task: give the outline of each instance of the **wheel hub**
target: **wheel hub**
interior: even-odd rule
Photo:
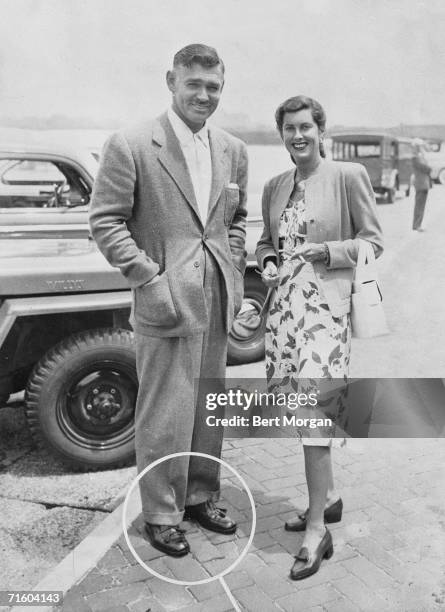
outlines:
[[[106,421],[110,421],[122,410],[122,399],[121,395],[117,389],[113,387],[103,387],[99,388],[95,387],[86,397],[86,415],[88,419],[101,421],[103,423]]]
[[[111,423],[122,410],[122,396],[118,389],[113,386],[107,385],[102,385],[99,387],[95,387],[86,394],[85,401],[86,418],[91,421],[103,424],[107,422]]]
[[[135,381],[128,377],[124,371],[110,367],[98,369],[94,368],[74,381],[66,397],[66,401],[61,410],[61,421],[72,435],[89,436],[104,440],[115,435],[127,427],[134,417],[134,407],[137,388]]]

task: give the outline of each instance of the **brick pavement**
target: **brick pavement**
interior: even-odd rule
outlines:
[[[444,470],[445,446],[443,439],[407,440],[349,440],[345,448],[334,449],[335,477],[345,505],[343,519],[340,524],[330,526],[334,540],[335,553],[331,560],[323,562],[319,573],[303,581],[293,582],[287,576],[302,535],[283,531],[284,520],[293,514],[295,507],[303,508],[307,505],[301,445],[292,440],[226,440],[222,458],[239,471],[250,487],[256,503],[257,527],[253,544],[243,560],[225,579],[241,610],[256,612],[278,611],[291,612],[356,612],[365,611],[436,612],[445,610],[445,474]],[[233,608],[219,581],[190,587],[173,585],[148,574],[135,560],[122,536],[115,542],[96,567],[67,593],[63,608],[65,612],[225,611]],[[142,524],[140,516],[129,530],[131,542],[143,561],[160,574],[185,581],[199,580],[226,569],[238,556],[247,543],[251,525],[251,515],[248,497],[239,487],[239,481],[229,472],[223,472],[223,504],[240,524],[236,535],[224,536],[204,531],[189,522],[185,524],[193,553],[182,559],[169,558],[151,548],[141,535]]]

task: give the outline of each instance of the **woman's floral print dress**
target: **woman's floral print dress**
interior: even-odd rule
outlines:
[[[294,190],[288,205],[281,217],[279,234],[282,247],[279,270],[280,282],[272,298],[266,325],[266,369],[269,391],[284,393],[307,393],[317,389],[319,393],[319,406],[323,408],[323,416],[332,416],[336,420],[342,409],[342,393],[326,394],[326,390],[335,388],[333,378],[347,382],[350,354],[351,334],[348,314],[337,318],[332,316],[312,264],[300,260],[295,250],[306,241],[304,186],[301,182]],[[318,438],[326,433],[305,430],[302,436]]]

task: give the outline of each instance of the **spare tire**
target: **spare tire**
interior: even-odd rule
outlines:
[[[127,330],[110,328],[93,330],[71,336],[54,347],[38,362],[30,376],[25,393],[25,413],[33,435],[39,442],[44,443],[58,456],[71,466],[83,470],[116,468],[134,461],[134,413],[137,391],[136,359],[132,333]]]
[[[258,361],[264,359],[265,349],[265,343],[264,338],[265,332],[266,318],[262,317],[259,327],[246,337],[238,335],[233,327],[229,335],[228,342],[228,354],[227,361],[229,365],[234,365]],[[251,306],[259,313],[265,301],[267,293],[267,289],[263,283],[260,276],[252,270],[246,273],[244,284],[244,301],[243,308]]]

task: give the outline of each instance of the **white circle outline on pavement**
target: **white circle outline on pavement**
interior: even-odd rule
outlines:
[[[253,496],[247,484],[239,473],[227,463],[219,458],[203,453],[189,451],[171,454],[164,456],[150,464],[134,479],[126,495],[123,506],[123,513],[122,518],[124,537],[131,552],[138,563],[151,574],[162,580],[181,586],[192,586],[206,584],[215,580],[219,580],[229,573],[240,563],[247,553],[252,543],[255,534],[256,524],[256,510]],[[127,510],[130,496],[133,490],[143,476],[153,468],[167,460],[184,456],[195,456],[205,458],[216,461],[235,475],[239,480],[246,491],[251,505],[252,513],[252,525],[250,535],[245,547],[237,559],[226,569],[214,576],[200,580],[188,582],[164,576],[147,566],[139,557],[129,539],[126,523]]]

